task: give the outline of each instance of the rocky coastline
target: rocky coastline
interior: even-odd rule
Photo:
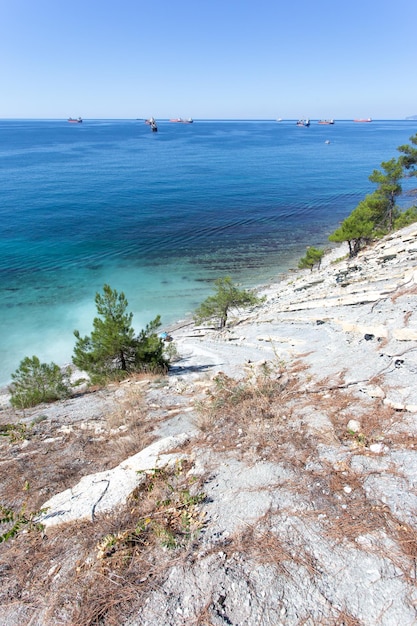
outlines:
[[[141,377],[22,413],[10,410],[5,393],[0,402],[0,425],[10,425],[10,436],[0,437],[2,477],[0,502],[38,512],[34,521],[45,526],[42,534],[31,531],[0,544],[0,623],[39,626],[47,624],[122,624],[128,626],[225,626],[295,626],[301,624],[408,626],[417,623],[417,225],[412,225],[369,246],[352,260],[342,246],[326,255],[320,269],[297,271],[259,291],[266,299],[261,306],[236,314],[224,331],[184,322],[170,328],[177,353],[167,378]],[[197,486],[205,494],[188,509],[183,502],[179,508],[197,523],[198,531],[186,545],[155,549],[144,574],[137,564],[150,547],[130,548],[128,569],[114,563],[126,552],[126,536],[97,560],[97,538],[89,545],[86,536],[122,536],[122,520],[140,501],[149,476],[170,471]],[[87,591],[95,588],[95,605]],[[136,537],[150,531],[152,521]],[[111,589],[120,600],[111,602]]]

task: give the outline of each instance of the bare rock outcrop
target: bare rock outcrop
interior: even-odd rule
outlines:
[[[414,224],[362,251],[355,259],[343,258],[343,247],[328,254],[320,270],[291,273],[276,284],[262,287],[265,304],[237,316],[223,332],[185,322],[169,329],[179,353],[165,381],[146,381],[142,386],[141,423],[145,424],[153,440],[110,467],[101,467],[98,456],[87,473],[74,472],[74,479],[57,493],[49,491],[39,502],[48,509],[43,518],[47,537],[30,546],[39,556],[32,580],[18,578],[19,566],[27,556],[17,539],[3,549],[3,585],[0,620],[9,624],[123,624],[127,626],[224,626],[297,626],[301,624],[411,626],[417,622],[416,562],[417,548],[417,228]],[[3,468],[29,468],[32,459],[62,442],[62,454],[68,454],[64,444],[78,432],[88,450],[92,439],[111,446],[109,422],[100,417],[99,397],[96,411],[89,408],[85,418],[97,428],[82,432],[82,398],[38,409],[24,419],[33,424],[41,415],[54,433],[54,444],[44,436],[37,449],[29,439],[4,448]],[[117,429],[118,442],[126,440],[138,414],[137,406],[129,404]],[[58,557],[43,557],[47,540],[57,550],[64,537],[69,551]],[[162,483],[143,483],[139,470],[163,470]],[[125,401],[130,382],[118,387],[118,402]],[[41,587],[41,569],[51,573],[48,583]],[[78,589],[67,595],[75,576]],[[43,602],[32,590],[42,588]],[[128,499],[136,488],[136,500]]]

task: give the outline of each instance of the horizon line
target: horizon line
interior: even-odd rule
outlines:
[[[300,119],[300,117],[278,118],[271,118],[243,117],[239,118],[203,117],[201,118],[190,118],[194,121],[257,121],[274,122],[278,121],[282,122],[289,121],[294,121]],[[359,118],[355,117],[349,118],[344,117],[340,118],[332,117],[333,118],[313,117],[307,118],[313,121],[325,119],[332,119],[335,121],[353,121],[359,119],[372,119],[372,121],[417,121],[417,116],[407,116],[409,117],[379,118]],[[31,120],[68,121],[69,117],[0,117],[0,120],[4,121],[11,120]],[[149,118],[143,117],[82,117],[83,120],[117,120],[144,121]],[[165,117],[157,117],[161,121],[169,121],[173,118]]]

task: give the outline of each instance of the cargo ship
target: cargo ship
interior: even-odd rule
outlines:
[[[188,124],[193,123],[193,119],[191,118],[186,119],[180,118],[174,118],[169,120],[171,121],[169,122],[177,123],[181,123]]]

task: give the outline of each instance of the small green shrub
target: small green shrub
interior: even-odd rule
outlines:
[[[42,414],[34,417],[31,423],[31,426],[34,426],[47,420],[48,419],[46,415]]]
[[[25,439],[27,433],[27,429],[26,425],[21,423],[13,424],[6,424],[0,425],[0,436],[5,436],[9,437],[10,443],[15,443],[24,439]]]
[[[170,342],[165,345],[164,349],[164,353],[167,358],[169,362],[173,362],[179,359],[180,357],[177,346],[174,342]]]
[[[65,398],[69,396],[71,392],[71,386],[69,380],[70,370],[62,371],[59,366],[54,363],[47,364],[41,363],[38,357],[34,356],[32,358],[26,357],[22,360],[18,368],[11,376],[13,381],[9,388],[11,395],[11,403],[13,407],[22,409],[34,406],[44,402],[51,402]]]
[[[348,257],[347,253],[346,255],[337,258],[331,261],[331,265],[335,265],[339,263],[348,258]]]
[[[257,306],[264,302],[265,298],[260,298],[252,291],[240,289],[237,285],[233,283],[231,277],[228,276],[216,279],[214,283],[216,291],[214,295],[208,297],[195,311],[194,320],[196,324],[212,321],[217,322],[218,328],[222,329],[226,327],[228,316],[231,310],[235,309],[238,310],[251,306]]]
[[[307,251],[305,256],[301,258],[298,264],[298,269],[304,269],[309,268],[307,269],[313,270],[314,266],[316,265],[320,268],[322,258],[324,254],[324,250],[316,248],[312,246],[307,248]]]
[[[402,212],[401,212],[394,222],[394,229],[400,229],[405,227],[412,223],[417,222],[417,206],[413,206]]]
[[[10,508],[0,505],[0,530],[4,529],[0,534],[0,543],[4,542],[15,537],[21,530],[36,530],[40,532],[44,529],[43,525],[34,520],[45,510],[43,510],[36,512],[27,513],[24,504],[17,513]]]

